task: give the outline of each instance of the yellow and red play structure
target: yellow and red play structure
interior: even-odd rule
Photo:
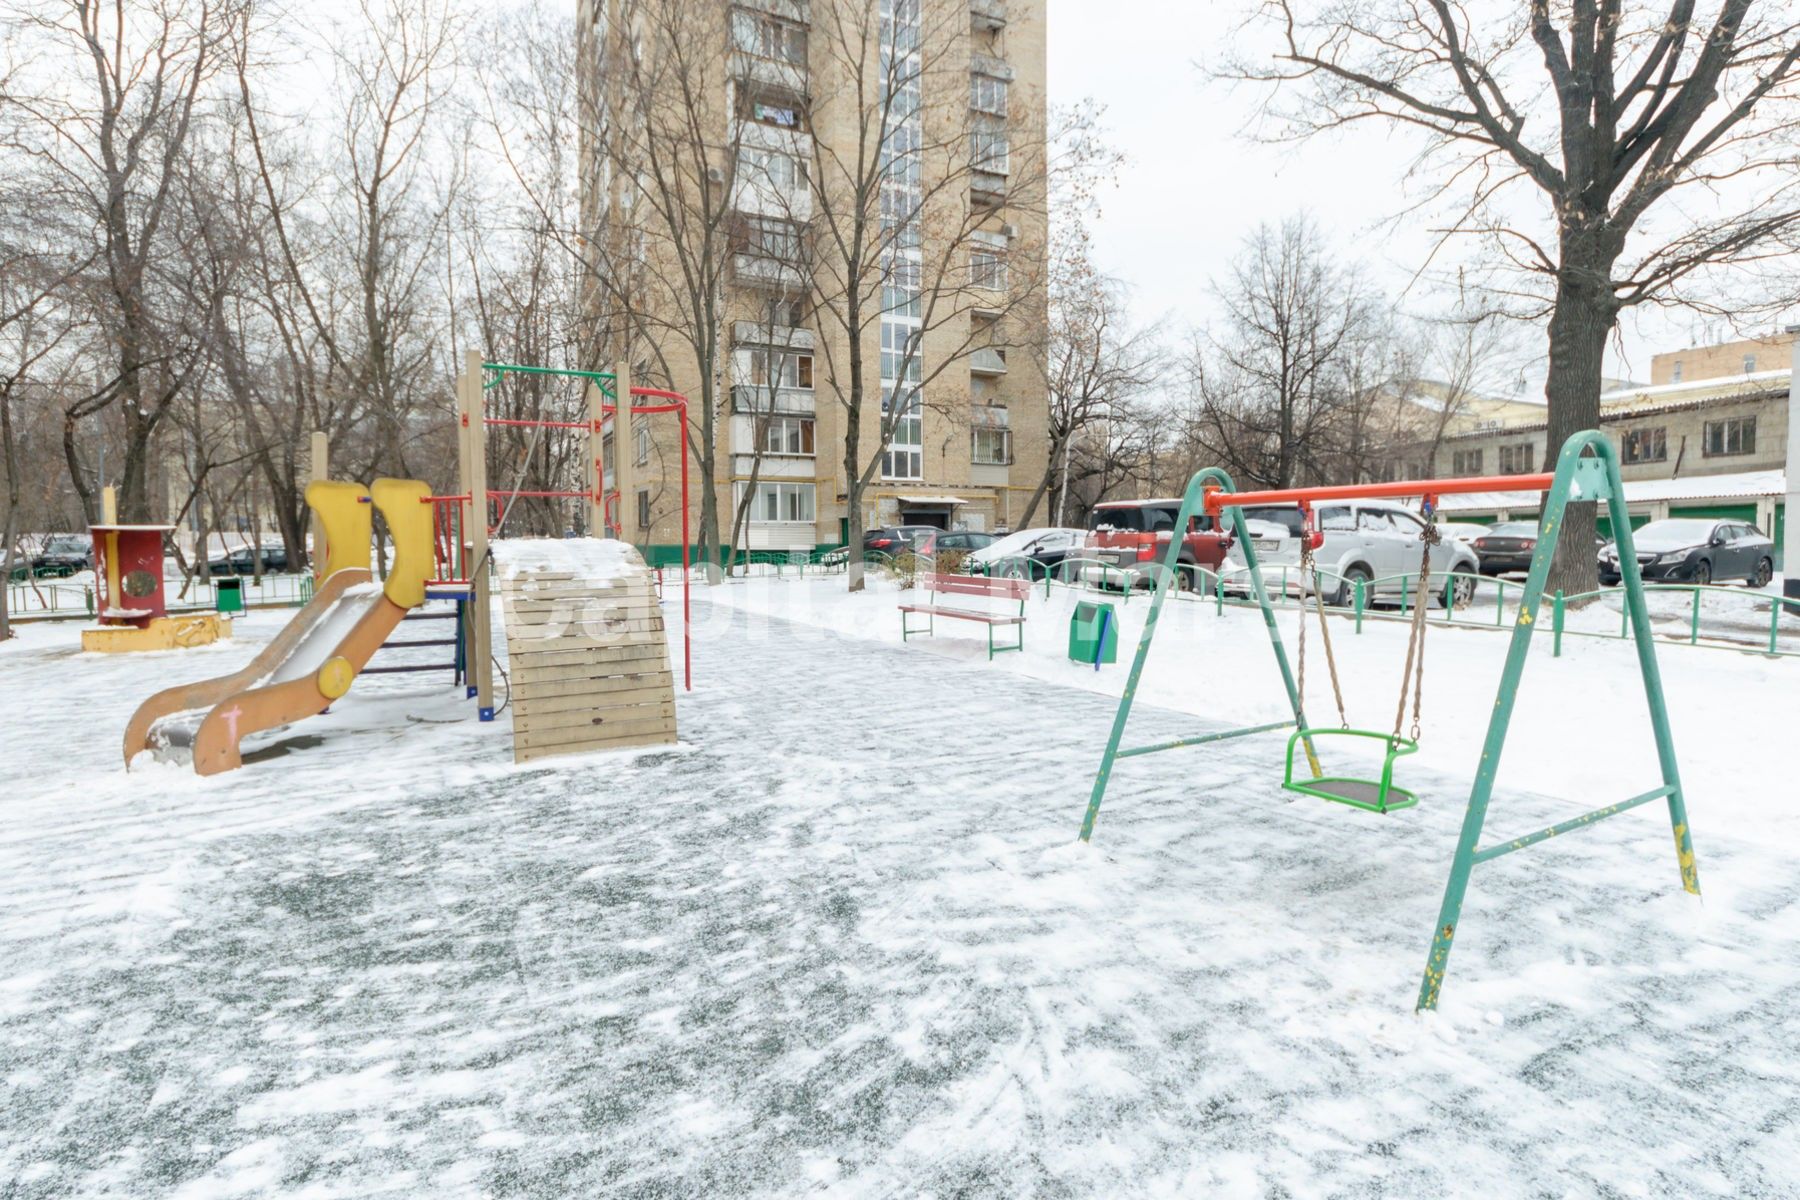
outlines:
[[[163,540],[173,525],[119,524],[110,522],[111,496],[107,497],[108,522],[92,526],[95,570],[100,598],[96,614],[99,626],[82,631],[83,650],[110,653],[152,650],[169,650],[208,644],[231,635],[231,621],[217,613],[187,613],[171,617],[167,612],[163,565]]]

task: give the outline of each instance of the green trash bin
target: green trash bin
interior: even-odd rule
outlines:
[[[1077,602],[1070,620],[1068,646],[1068,656],[1071,661],[1094,665],[1117,662],[1118,626],[1116,611],[1112,602]]]
[[[240,613],[244,611],[244,603],[242,595],[242,580],[238,577],[228,577],[214,580],[215,602],[216,611],[222,614],[229,613]]]

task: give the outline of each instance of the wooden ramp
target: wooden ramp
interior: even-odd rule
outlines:
[[[518,562],[499,571],[509,661],[507,667],[513,718],[515,763],[562,754],[676,742],[674,689],[664,624],[651,573],[634,551],[621,547],[633,562],[623,571],[615,561],[595,577],[585,576],[578,564]]]

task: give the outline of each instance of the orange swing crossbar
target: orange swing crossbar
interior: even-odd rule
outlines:
[[[1215,486],[1206,487],[1204,494],[1204,507],[1207,514],[1216,517],[1227,507],[1282,504],[1304,504],[1324,500],[1395,498],[1488,492],[1528,491],[1549,492],[1554,479],[1553,474],[1527,474],[1523,475],[1471,477],[1435,480],[1419,480],[1378,483],[1334,485],[1228,493]]]

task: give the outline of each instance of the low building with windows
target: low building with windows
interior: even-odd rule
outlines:
[[[1634,525],[1668,516],[1716,517],[1753,523],[1781,544],[1790,375],[1793,334],[1657,355],[1653,360],[1652,384],[1619,386],[1601,396],[1601,426],[1617,447]],[[1459,476],[1538,473],[1547,461],[1547,425],[1541,410],[1471,423],[1446,435],[1437,453],[1433,473]],[[1458,520],[1484,521],[1529,518],[1537,513],[1540,496],[1529,492],[1498,492],[1444,498],[1442,511]]]

